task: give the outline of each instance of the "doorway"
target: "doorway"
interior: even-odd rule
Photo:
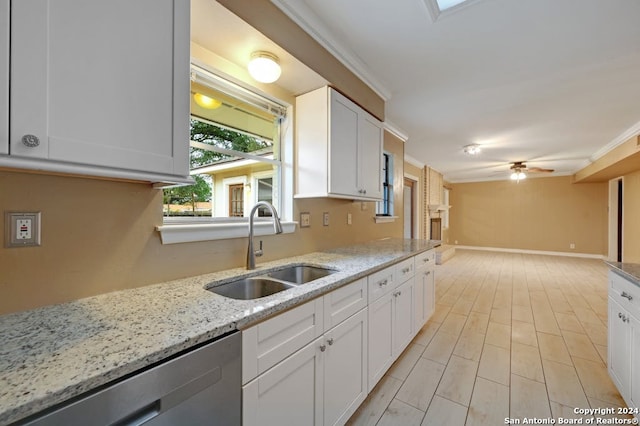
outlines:
[[[414,180],[408,177],[404,177],[403,196],[404,234],[403,232],[404,238],[417,238],[417,214],[416,209],[418,204],[417,199],[417,180]]]
[[[609,194],[608,217],[608,259],[611,261],[622,262],[623,260],[623,199],[623,193],[624,177],[609,180]]]

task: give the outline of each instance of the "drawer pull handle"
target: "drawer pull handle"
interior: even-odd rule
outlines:
[[[409,267],[405,267],[407,268],[403,268],[402,271],[403,273],[407,273],[412,269]]]
[[[329,338],[327,341],[328,345],[331,345],[329,346],[333,345],[334,341],[334,339],[333,338]]]
[[[326,345],[322,344],[324,345],[320,345],[320,351],[323,352],[326,350]]]
[[[624,291],[621,293],[621,297],[626,298],[630,301],[633,299],[633,296],[629,294]]]
[[[621,318],[623,317],[623,314],[619,312],[618,317]]]
[[[386,279],[384,280],[380,282],[379,281],[379,285],[380,287],[385,286],[388,284],[388,280]]]
[[[401,295],[401,291],[396,291],[398,292],[393,293],[394,297],[397,297]]]

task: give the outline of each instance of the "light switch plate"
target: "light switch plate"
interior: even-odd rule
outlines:
[[[304,213],[300,213],[300,226],[301,228],[310,227],[310,213],[306,212],[302,212]]]
[[[324,212],[323,215],[323,226],[329,226],[329,212]]]
[[[5,212],[5,247],[18,247],[41,246],[40,224],[41,212]]]

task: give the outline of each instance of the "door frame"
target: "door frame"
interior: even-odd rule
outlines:
[[[412,198],[412,217],[413,221],[412,225],[413,233],[412,238],[420,238],[421,232],[421,212],[420,208],[421,204],[421,193],[420,178],[416,176],[412,175],[408,173],[404,173],[403,180],[403,196],[404,194],[404,178],[413,182]],[[403,210],[403,220],[406,220],[407,214]],[[403,207],[404,205],[404,199],[403,201]],[[404,227],[403,232],[404,234]]]
[[[624,200],[623,196],[624,192],[624,177],[620,177],[609,180],[608,195],[608,251],[607,258],[611,261],[618,261],[618,244],[620,244],[620,251],[621,257],[620,261],[624,261],[624,223],[623,210]],[[622,186],[622,199],[619,195],[618,186],[620,182]]]

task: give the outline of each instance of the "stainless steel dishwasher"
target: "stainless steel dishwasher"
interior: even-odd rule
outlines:
[[[222,425],[241,425],[241,332],[231,334],[137,373],[97,391],[42,414],[17,424],[45,426],[56,425],[64,426],[85,425],[151,425],[155,426],[192,425]]]

